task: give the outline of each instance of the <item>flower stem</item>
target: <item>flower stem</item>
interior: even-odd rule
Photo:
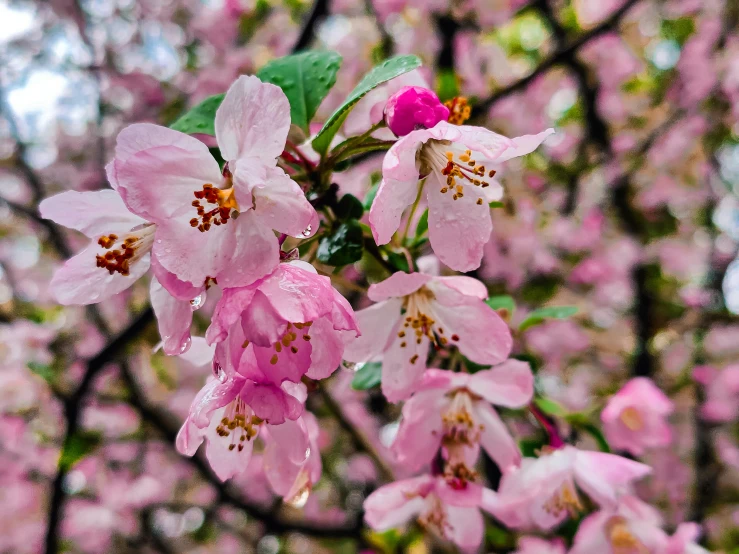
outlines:
[[[529,406],[529,410],[548,434],[549,441],[549,445],[554,448],[562,448],[565,444],[560,435],[554,422],[536,406],[533,401]]]

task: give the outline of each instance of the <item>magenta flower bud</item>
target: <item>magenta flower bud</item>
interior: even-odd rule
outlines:
[[[449,115],[449,109],[443,105],[435,93],[428,89],[416,86],[406,86],[390,97],[385,107],[384,113],[386,122],[391,131],[398,136],[405,136],[418,127],[432,128],[440,121],[446,121]]]

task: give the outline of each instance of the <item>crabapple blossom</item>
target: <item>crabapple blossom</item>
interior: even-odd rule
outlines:
[[[213,281],[224,287],[248,285],[271,271],[278,264],[278,244],[272,229],[293,236],[301,236],[316,223],[316,214],[298,185],[276,166],[276,159],[283,150],[290,123],[288,101],[280,88],[251,76],[241,76],[229,89],[215,116],[216,139],[226,163],[222,172],[204,143],[180,132],[150,124],[133,124],[118,135],[115,160],[108,165],[109,180],[132,212],[156,224],[149,244],[162,266],[180,280],[199,288]]]
[[[526,536],[520,538],[518,542],[518,548],[513,554],[566,554],[566,549],[562,541],[556,539],[552,541],[545,540],[537,537],[532,537]]]
[[[510,139],[480,127],[456,125],[443,120],[431,128],[414,130],[400,139],[390,148],[383,162],[383,179],[370,212],[370,223],[375,241],[380,245],[388,243],[399,226],[404,209],[424,192],[429,204],[429,239],[434,252],[444,264],[457,271],[470,271],[480,266],[484,246],[490,236],[492,225],[488,204],[501,198],[502,189],[493,177],[499,164],[531,152],[553,133],[551,129],[536,135],[529,135]],[[456,116],[453,108],[450,117]]]
[[[518,446],[491,404],[501,405],[510,408],[521,408],[530,402],[533,394],[533,375],[527,363],[516,360],[508,360],[490,369],[469,374],[430,369],[426,371],[415,393],[403,406],[403,418],[392,449],[401,464],[416,469],[431,461],[441,446],[446,451],[448,459],[446,467],[451,475],[462,480],[474,476],[474,470],[467,466],[464,451],[470,450],[473,464],[480,445],[485,450],[504,472],[519,464],[521,457]]]
[[[671,430],[666,418],[674,409],[673,403],[667,397],[649,378],[637,377],[626,383],[608,402],[601,415],[606,436],[613,447],[627,451],[636,456],[642,455],[646,448],[664,446],[671,442]]]
[[[361,336],[348,343],[344,352],[344,359],[351,362],[363,363],[382,355],[382,391],[389,401],[396,402],[408,398],[417,388],[425,369],[430,344],[440,348],[455,346],[472,361],[481,364],[493,364],[505,361],[511,349],[512,341],[510,330],[498,314],[483,302],[488,292],[481,282],[466,276],[438,277],[425,274],[397,272],[384,281],[370,286],[367,296],[377,304],[356,313]]]
[[[298,383],[304,374],[313,379],[327,378],[340,365],[344,349],[344,341],[359,333],[353,310],[344,297],[333,288],[329,278],[319,275],[311,265],[301,261],[280,263],[272,273],[247,287],[225,289],[214,313],[211,325],[206,334],[209,343],[218,342],[236,335],[240,336],[239,371],[255,380],[272,382],[278,385],[286,379]]]
[[[561,448],[544,450],[539,458],[523,458],[520,467],[505,474],[501,481],[494,515],[508,526],[519,529],[530,529],[537,528],[548,531],[568,518],[585,511],[577,489],[581,489],[602,508],[612,507],[616,505],[621,488],[651,472],[649,466],[616,455],[580,450],[568,444]]]

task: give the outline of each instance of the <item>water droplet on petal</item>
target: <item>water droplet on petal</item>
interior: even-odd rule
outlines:
[[[308,225],[305,230],[300,234],[305,237],[311,236],[310,235],[312,231],[312,226],[310,225]]]
[[[356,363],[344,360],[342,362],[343,367],[349,370],[354,372],[358,371],[364,367],[365,363]]]
[[[290,497],[285,499],[285,503],[292,507],[297,508],[303,508],[307,502],[311,491],[311,484],[309,480],[306,480],[306,483],[294,494]]]
[[[187,336],[180,345],[179,354],[183,354],[188,351],[191,345],[191,337]]]
[[[197,310],[198,309],[204,304],[206,296],[206,292],[202,292],[201,294],[190,300],[190,304],[193,311]]]
[[[219,366],[214,364],[214,371],[218,380],[223,384],[226,380],[226,374],[224,370]]]

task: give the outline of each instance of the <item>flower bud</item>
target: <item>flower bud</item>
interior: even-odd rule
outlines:
[[[449,109],[442,104],[434,92],[426,88],[415,86],[406,86],[390,97],[385,107],[384,113],[386,122],[391,131],[398,136],[405,136],[418,127],[430,128],[434,126],[440,121],[446,121],[449,115]]]

